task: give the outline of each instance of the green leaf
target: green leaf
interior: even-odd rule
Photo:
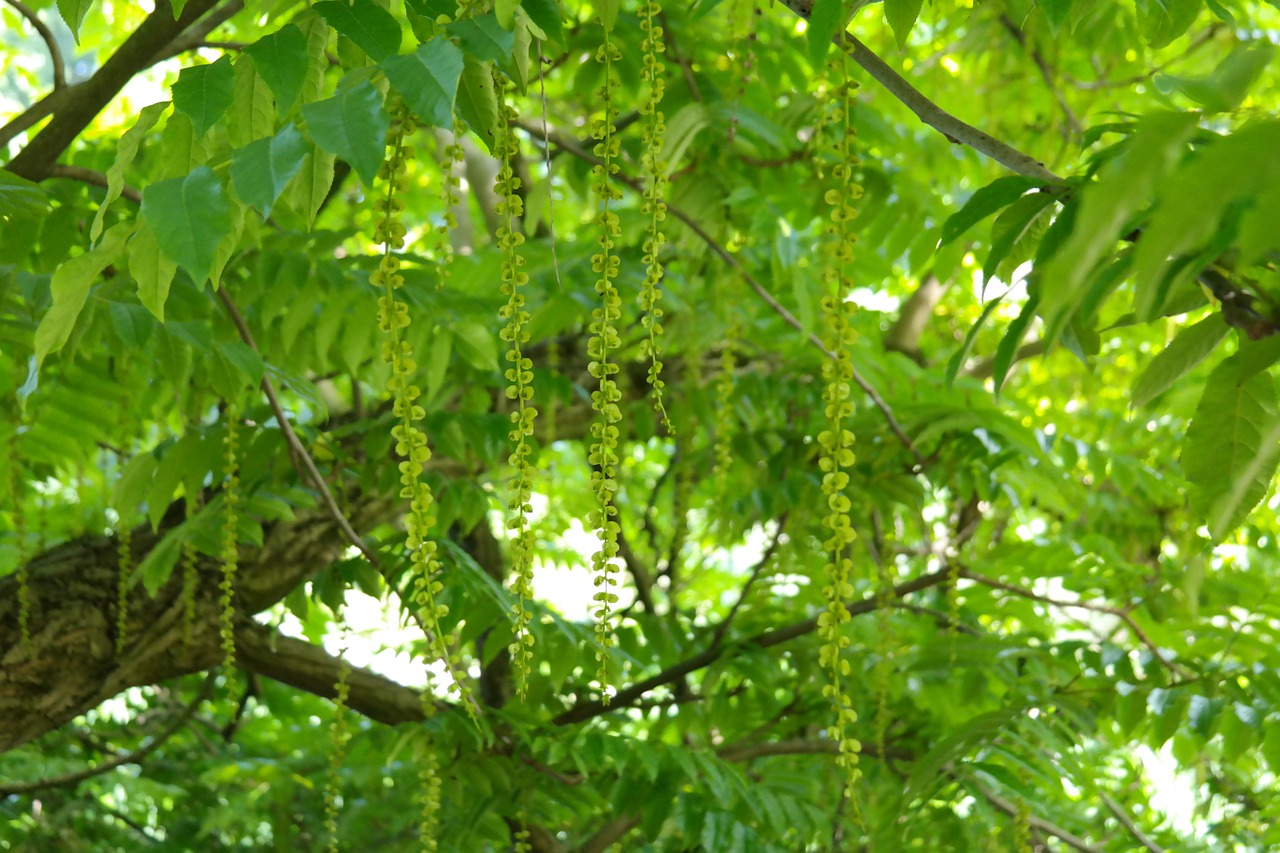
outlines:
[[[256,388],[261,381],[265,370],[263,359],[258,353],[240,341],[216,342],[214,354],[218,366],[212,377],[212,385],[224,398],[233,399],[238,397],[247,389]]]
[[[134,574],[141,579],[144,588],[149,596],[153,596],[169,579],[182,554],[186,531],[186,522],[167,531],[164,535],[147,553],[139,563]]]
[[[1186,78],[1164,75],[1157,78],[1157,83],[1175,88],[1211,112],[1223,112],[1235,109],[1244,100],[1250,89],[1268,66],[1275,54],[1275,46],[1265,42],[1252,42],[1236,46],[1226,59],[1206,78]]]
[[[992,235],[988,256],[983,268],[984,279],[989,280],[995,276],[998,267],[1014,248],[1032,229],[1056,198],[1051,193],[1033,193],[1018,198],[997,217],[992,227]]]
[[[1134,383],[1130,402],[1136,409],[1145,406],[1169,388],[1210,354],[1227,334],[1230,327],[1224,322],[1219,314],[1212,314],[1195,324],[1181,330],[1163,351],[1156,356]]]
[[[520,0],[496,0],[494,8],[497,21],[504,29],[513,30],[515,22],[515,12],[520,6]]]
[[[177,267],[176,263],[162,252],[154,233],[146,221],[138,223],[138,228],[128,245],[128,268],[136,283],[139,300],[160,322],[164,322],[164,308]]]
[[[555,45],[563,45],[564,39],[562,24],[562,13],[556,0],[524,0],[520,7],[528,14],[530,20],[546,34],[547,41]]]
[[[1182,459],[1183,472],[1192,486],[1190,497],[1192,508],[1204,518],[1214,538],[1220,540],[1237,527],[1267,493],[1280,453],[1280,416],[1278,412],[1275,382],[1267,371],[1251,372],[1242,376],[1240,356],[1233,356],[1218,366],[1209,377],[1184,441]]]
[[[884,0],[884,11],[886,19],[895,35],[900,49],[905,49],[909,34],[919,16],[924,0]]]
[[[220,120],[232,103],[234,92],[234,72],[229,55],[224,55],[212,64],[185,68],[180,72],[178,81],[171,86],[174,108],[190,118],[197,137],[201,137]]]
[[[611,32],[616,21],[620,5],[620,0],[593,0],[593,4],[601,21],[603,28],[606,33]]]
[[[41,216],[48,208],[48,198],[44,191],[36,184],[6,170],[0,170],[0,221],[18,218],[32,219]]]
[[[450,331],[457,342],[459,354],[468,362],[480,370],[494,370],[498,362],[498,340],[490,327],[480,323],[464,321],[452,323]]]
[[[297,26],[290,24],[246,47],[245,52],[252,58],[257,71],[275,96],[280,114],[287,113],[297,98],[303,86],[309,65],[307,38]]]
[[[1267,121],[1252,124],[1203,148],[1164,181],[1161,203],[1156,209],[1136,246],[1133,274],[1135,285],[1134,313],[1140,321],[1157,316],[1164,303],[1172,277],[1168,274],[1178,258],[1211,243],[1236,203],[1249,199],[1262,187],[1269,186],[1280,177],[1280,163],[1274,155],[1280,148],[1280,121]],[[1185,273],[1194,274],[1211,259],[1206,257]]]
[[[234,65],[234,90],[233,101],[227,121],[228,140],[233,148],[240,148],[254,141],[271,135],[275,129],[276,112],[271,89],[257,71],[252,59],[241,57]]]
[[[170,0],[170,4],[173,11],[174,19],[175,21],[179,19],[189,0]]]
[[[57,0],[57,6],[62,18],[70,30],[77,45],[79,44],[79,30],[87,13],[93,5],[94,0]]]
[[[237,193],[244,202],[255,207],[266,217],[281,194],[301,168],[309,147],[302,135],[293,125],[288,125],[272,138],[258,140],[232,153],[230,174]]]
[[[117,144],[116,158],[107,172],[107,188],[105,196],[96,214],[90,229],[90,239],[96,242],[102,231],[106,210],[121,195],[125,183],[124,173],[132,164],[142,141],[146,134],[154,126],[170,105],[167,100],[144,107],[139,113],[135,122],[120,138]]]
[[[1137,4],[1139,23],[1144,37],[1153,49],[1163,48],[1187,31],[1202,7],[1202,0],[1138,0]]]
[[[299,172],[283,195],[285,202],[305,219],[308,229],[313,227],[317,214],[333,183],[335,173],[334,168],[335,159],[332,154],[312,148],[304,158]]]
[[[137,454],[128,462],[115,485],[112,495],[112,505],[119,514],[122,523],[134,524],[139,505],[149,490],[157,468],[156,456],[149,452]]]
[[[814,67],[821,67],[837,33],[845,19],[845,0],[815,0],[810,13],[806,34],[809,55]]]
[[[1038,295],[1032,295],[1024,305],[1022,310],[1016,319],[1011,322],[1004,336],[998,345],[994,359],[992,376],[994,389],[999,392],[1015,360],[1018,351],[1025,339],[1027,330],[1035,316],[1039,301]]]
[[[1086,185],[1080,192],[1079,208],[1074,219],[1075,227],[1043,269],[1043,280],[1052,283],[1044,292],[1041,311],[1046,323],[1045,341],[1049,344],[1075,312],[1079,292],[1099,262],[1112,252],[1132,217],[1148,203],[1158,183],[1178,157],[1186,140],[1195,129],[1196,116],[1188,114],[1164,113],[1145,120],[1120,153],[1102,168],[1097,182]]]
[[[54,272],[50,285],[52,304],[37,328],[34,341],[37,364],[41,364],[48,355],[59,350],[66,343],[83,308],[93,283],[105,268],[117,260],[135,226],[134,222],[121,222],[108,229],[98,247],[66,261]]]
[[[143,192],[140,217],[149,224],[162,251],[186,270],[196,284],[202,284],[209,276],[219,243],[232,229],[230,206],[221,182],[211,169],[201,165],[185,177],[171,179],[151,184]]]
[[[459,40],[463,49],[469,54],[482,61],[489,61],[501,64],[506,63],[511,59],[514,42],[514,33],[501,27],[493,13],[464,19],[450,23],[445,28],[448,33]]]
[[[186,176],[196,167],[204,164],[208,157],[208,152],[196,133],[192,122],[187,115],[175,112],[168,120],[162,133],[158,149],[164,152],[156,177],[156,180]]]
[[[498,113],[498,108],[490,66],[476,60],[469,55],[464,55],[464,65],[456,100],[458,114],[465,124],[472,129],[487,148],[492,148]]]
[[[448,39],[436,38],[422,45],[412,54],[391,57],[381,63],[390,83],[404,98],[408,106],[422,122],[438,128],[451,128],[453,124],[453,112],[459,81],[464,68],[464,58],[461,50]]]
[[[988,302],[977,320],[969,330],[961,347],[951,358],[948,363],[945,376],[947,384],[950,385],[966,360],[978,333],[985,324],[993,312],[1004,300],[1006,293]]]
[[[381,95],[369,82],[365,81],[354,86],[346,87],[330,98],[305,105],[303,113],[311,137],[319,147],[348,162],[368,187],[372,187],[385,154],[389,119],[383,108]]]
[[[939,244],[939,249],[956,239],[977,223],[1023,196],[1030,189],[1044,183],[1025,176],[1007,176],[998,179],[977,191],[969,198],[961,209],[947,219],[942,228]]]
[[[399,51],[402,35],[400,24],[388,11],[371,0],[355,0],[349,5],[341,0],[326,0],[312,6],[313,10],[322,16],[333,28],[356,44],[375,62],[380,62]]]

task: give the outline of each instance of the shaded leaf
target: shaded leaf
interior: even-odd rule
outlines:
[[[421,46],[412,54],[390,57],[381,64],[391,84],[404,98],[409,107],[421,121],[432,126],[447,129],[453,127],[453,111],[459,82],[464,66],[463,54],[459,48],[445,38],[435,38]]]
[[[288,125],[272,138],[258,140],[232,153],[230,174],[237,193],[244,202],[255,207],[265,216],[269,216],[275,202],[301,168],[309,148],[301,133],[292,125]]]
[[[153,183],[144,190],[140,215],[150,226],[162,251],[186,270],[196,283],[201,284],[209,277],[219,243],[232,228],[230,205],[221,182],[211,169],[201,165],[185,177]]]
[[[375,62],[380,62],[399,51],[402,37],[401,27],[392,14],[371,0],[355,0],[350,4],[341,0],[326,0],[311,7],[326,20],[333,28],[356,44]]]
[[[309,134],[319,147],[348,162],[368,187],[372,186],[385,155],[389,119],[383,108],[381,95],[368,81],[341,90],[331,98],[304,105],[303,110]]]
[[[286,114],[300,93],[307,75],[309,64],[307,37],[295,26],[290,24],[246,47],[245,52],[252,58],[257,71],[275,96],[279,111]]]
[[[234,92],[234,71],[229,56],[224,55],[212,64],[184,68],[171,88],[174,108],[188,117],[191,121],[197,137],[201,137],[220,120],[232,103]]]
[[[1218,314],[1212,314],[1193,325],[1181,330],[1163,351],[1156,356],[1134,383],[1130,403],[1135,407],[1143,407],[1170,387],[1211,353],[1228,333],[1229,327]]]
[[[59,350],[66,343],[83,308],[93,283],[106,267],[117,260],[135,226],[134,222],[121,222],[107,230],[98,246],[83,254],[65,261],[55,272],[50,285],[52,304],[35,331],[35,355],[39,365],[48,355]]]

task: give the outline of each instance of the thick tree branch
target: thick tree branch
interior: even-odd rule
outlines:
[[[65,63],[59,45],[53,33],[36,12],[20,0],[4,0],[20,15],[30,23],[46,46],[50,56],[54,90],[60,90],[66,86]]]
[[[52,168],[59,158],[100,112],[139,71],[149,66],[166,46],[217,4],[218,0],[190,0],[177,20],[168,4],[161,3],[90,79],[66,91],[69,95],[57,103],[52,120],[6,167],[11,172],[32,181],[38,182],[49,176]]]
[[[197,697],[180,712],[169,725],[144,745],[130,752],[119,754],[101,764],[78,771],[38,780],[0,785],[0,796],[23,794],[46,789],[72,787],[87,779],[104,774],[126,764],[140,764],[153,752],[181,729],[191,717],[202,702],[210,696],[213,680],[212,672],[206,679]]]

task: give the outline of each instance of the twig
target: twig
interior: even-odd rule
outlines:
[[[770,564],[777,550],[787,519],[787,513],[782,513],[776,521],[777,527],[771,540],[754,567],[742,588],[737,599],[724,618],[716,628],[712,638],[712,647],[719,646],[723,641],[729,629],[734,618],[747,598],[752,588],[763,572]]]
[[[756,279],[737,258],[712,237],[691,215],[669,202],[666,211],[681,221],[748,284],[761,300],[787,324],[806,335],[808,341],[828,358],[836,357],[818,336],[806,330],[801,322]],[[927,463],[904,430],[886,401],[855,367],[853,377],[855,382],[868,396],[884,417],[890,429],[916,460],[918,466],[923,469]],[[550,132],[547,137],[559,148],[577,158],[593,165],[603,165],[598,158],[556,132]],[[614,178],[640,194],[644,192],[644,182],[625,174],[615,173]],[[518,120],[513,124],[533,136],[538,132]]]
[[[1051,822],[1033,813],[1028,818],[1028,823],[1032,828],[1057,838],[1068,846],[1082,853],[1103,853],[1102,849],[1089,843]],[[971,779],[967,781],[997,809],[1011,816],[1018,815],[1018,806]],[[951,774],[956,775],[953,768]]]
[[[631,814],[623,814],[615,817],[604,825],[577,849],[576,853],[603,853],[627,834],[639,821],[639,816]]]
[[[170,724],[145,745],[133,751],[118,755],[96,766],[69,773],[33,781],[0,785],[0,796],[23,794],[45,789],[71,787],[87,779],[104,774],[124,764],[141,764],[143,760],[184,726],[200,704],[209,696],[215,676],[211,671],[196,698],[184,708]]]
[[[1164,849],[1149,838],[1138,828],[1129,815],[1115,800],[1106,794],[1099,792],[1101,800],[1106,807],[1129,832],[1133,838],[1151,853],[1165,853]]]
[[[32,9],[20,0],[5,0],[9,5],[31,24],[45,44],[49,52],[52,66],[53,86],[55,91],[66,87],[65,65],[61,51],[54,34]]]
[[[104,188],[108,187],[108,179],[104,173],[84,167],[56,164],[51,167],[49,174],[50,178],[60,178],[77,181],[91,185]],[[141,192],[136,188],[125,184],[121,190],[121,196],[137,204],[141,204]]]
[[[1178,676],[1191,675],[1177,664],[1167,659],[1151,638],[1136,622],[1128,611],[1108,605],[1084,601],[1069,601],[1038,594],[1012,584],[1007,583],[961,568],[958,576],[991,588],[1001,590],[1016,596],[1057,607],[1082,609],[1113,616],[1123,621],[1136,638],[1148,648],[1162,665]]]
[[[319,492],[326,508],[345,537],[374,566],[380,565],[377,556],[355,531],[338,505],[312,457],[297,436],[280,402],[275,388],[268,375],[264,372],[261,382],[261,387],[277,420],[294,462],[304,480],[309,480]],[[223,286],[216,291],[245,344],[256,352],[260,352],[251,332],[232,299],[227,287]]]
[[[819,617],[815,617],[745,638],[736,644],[709,647],[702,652],[667,668],[651,677],[619,690],[608,706],[596,701],[581,702],[555,717],[552,722],[559,726],[582,722],[612,711],[623,709],[652,690],[683,678],[687,674],[708,666],[734,645],[763,649],[778,645],[811,633],[817,629]],[[951,576],[951,568],[946,566],[938,571],[918,577],[894,587],[893,594],[894,599],[947,582]],[[855,616],[873,612],[881,602],[878,593],[847,605],[849,614]]]

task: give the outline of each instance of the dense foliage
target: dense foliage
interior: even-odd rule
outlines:
[[[694,851],[977,850],[1280,850],[1280,601],[1276,600],[1280,349],[1280,78],[1273,63],[1280,8],[1252,0],[981,0],[977,2],[753,0],[563,4],[550,0],[153,0],[2,0],[0,11],[0,621],[0,849]]]

